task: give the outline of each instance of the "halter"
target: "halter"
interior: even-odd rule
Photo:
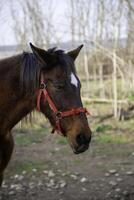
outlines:
[[[56,130],[59,133],[63,133],[61,127],[61,120],[66,117],[76,115],[80,113],[84,113],[88,115],[90,115],[89,111],[85,108],[81,107],[77,108],[75,108],[65,111],[59,111],[56,107],[53,101],[49,95],[48,90],[47,92],[45,81],[43,76],[41,73],[41,78],[40,87],[38,91],[37,98],[37,109],[40,113],[41,108],[40,110],[40,105],[41,97],[43,97],[44,104],[47,101],[51,110],[52,110],[53,114],[53,118],[55,122],[55,125],[52,131],[53,134]]]

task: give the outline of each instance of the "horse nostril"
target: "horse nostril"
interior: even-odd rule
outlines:
[[[84,145],[82,144],[88,145],[91,140],[91,136],[85,136],[85,135],[81,133],[82,134],[77,135],[76,140],[79,146],[80,145]]]

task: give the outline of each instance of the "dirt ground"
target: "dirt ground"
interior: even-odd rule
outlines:
[[[39,138],[31,131],[19,133],[19,132],[15,130],[15,138],[16,144],[12,159],[5,173],[4,183],[0,192],[0,199],[3,200],[134,200],[134,143],[119,144],[107,143],[100,142],[93,138],[90,148],[88,151],[80,155],[74,155],[70,147],[61,137],[62,136],[38,133]]]

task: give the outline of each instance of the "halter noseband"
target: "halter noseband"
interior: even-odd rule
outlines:
[[[75,108],[65,111],[59,111],[56,107],[53,101],[49,95],[47,90],[46,87],[45,81],[43,76],[41,73],[41,80],[40,87],[38,91],[37,98],[37,109],[40,113],[40,103],[42,95],[43,97],[44,102],[48,101],[49,106],[53,113],[53,117],[55,122],[55,126],[52,131],[53,134],[56,130],[58,133],[62,133],[61,125],[60,123],[63,118],[70,116],[76,115],[80,113],[84,113],[90,115],[89,111],[85,108],[79,107],[80,108]]]

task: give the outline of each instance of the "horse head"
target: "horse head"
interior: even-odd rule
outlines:
[[[80,92],[81,84],[76,72],[75,61],[83,45],[79,46],[78,48],[73,50],[66,53],[62,50],[58,50],[55,48],[47,50],[41,49],[31,44],[30,43],[33,53],[41,65],[40,76],[40,88],[38,91],[37,100],[38,98],[38,107],[43,114],[48,118],[50,122],[53,127],[64,135],[68,139],[69,143],[73,150],[77,154],[85,151],[88,149],[91,138],[91,131],[89,127],[86,115],[87,111],[82,104]]]

